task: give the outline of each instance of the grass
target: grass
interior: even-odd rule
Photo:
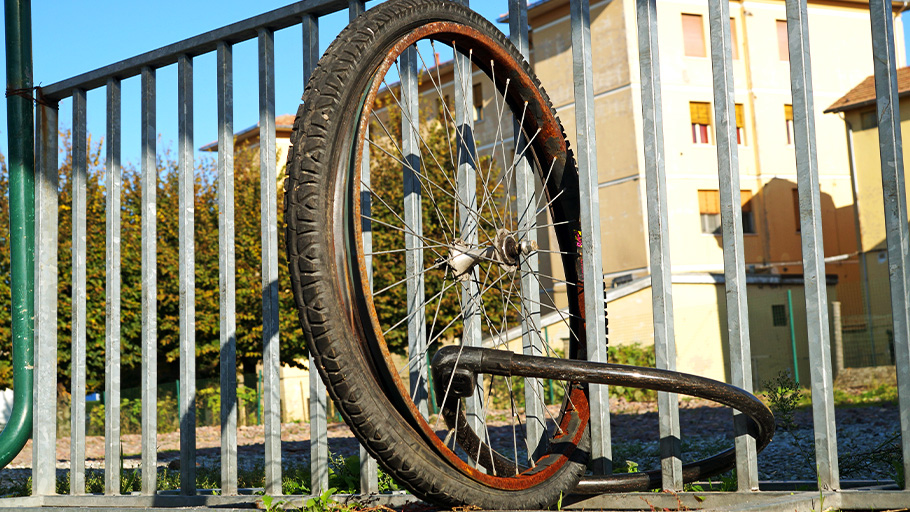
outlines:
[[[876,383],[871,386],[860,388],[849,388],[835,387],[833,391],[834,402],[836,407],[860,407],[886,405],[897,405],[898,391],[896,385],[885,383]],[[812,402],[811,397],[812,393],[810,389],[793,380],[787,372],[781,372],[776,378],[764,383],[764,391],[757,396],[769,406],[780,400],[779,392],[785,391],[796,397],[792,405],[794,410],[808,408]]]
[[[782,372],[777,378],[765,384],[763,392],[757,395],[774,411],[780,434],[792,437],[799,451],[798,457],[815,470],[811,438],[801,434],[794,420],[795,413],[811,406],[811,390],[802,387]],[[868,472],[874,466],[892,468],[888,475],[902,486],[903,478],[900,456],[899,431],[890,436],[873,448],[851,447],[839,456],[841,476]],[[834,388],[835,405],[839,407],[861,407],[896,404],[897,388],[893,385],[881,383],[865,388]],[[659,444],[632,441],[613,443],[614,473],[633,473],[639,471],[639,464],[650,459],[659,459]],[[358,493],[360,464],[358,456],[344,457],[330,453],[329,486],[335,493]],[[293,465],[282,468],[282,495],[310,495],[311,472],[308,466]],[[681,446],[684,460],[695,460],[722,450],[727,447],[728,440],[722,439],[712,440],[683,438]],[[239,469],[238,484],[239,488],[261,489],[266,482],[262,465],[253,468]],[[196,468],[196,489],[220,489],[220,467]],[[31,477],[0,485],[0,497],[27,496],[31,494]],[[140,492],[141,476],[139,469],[121,469],[121,493]],[[158,490],[178,490],[180,486],[180,471],[158,468]],[[86,470],[86,493],[104,493],[104,471]],[[340,505],[331,503],[321,496],[310,504],[302,504],[305,511],[343,510]],[[385,493],[403,489],[388,475],[379,469],[379,491]],[[70,476],[66,473],[57,478],[56,493],[69,494]],[[726,474],[720,477],[720,488],[735,490],[736,483],[735,475]],[[267,509],[282,507],[287,508],[287,504],[275,502]]]
[[[359,492],[360,463],[357,455],[345,458],[330,453],[329,470],[329,487],[334,489],[336,493],[353,494]],[[282,468],[282,493],[286,495],[310,495],[311,472],[309,466],[293,465]],[[264,468],[260,465],[253,468],[242,468],[238,470],[238,488],[260,489],[265,486]],[[196,488],[218,490],[221,486],[220,467],[203,467],[196,467]],[[31,495],[32,479],[29,477],[0,486],[0,497],[18,497]],[[175,490],[180,489],[180,471],[163,468],[158,468],[157,487],[158,491]],[[139,469],[125,469],[121,467],[121,493],[126,494],[141,491],[141,473]],[[104,493],[104,470],[88,469],[86,473],[86,493]],[[386,493],[402,489],[393,478],[379,469],[379,492]],[[71,482],[69,471],[57,477],[56,490],[57,494],[69,494]]]

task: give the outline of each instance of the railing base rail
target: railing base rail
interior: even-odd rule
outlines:
[[[607,494],[591,497],[570,494],[562,503],[564,510],[587,510],[594,509],[624,511],[653,510],[720,510],[736,512],[813,511],[823,509],[846,509],[885,510],[905,508],[910,501],[910,491],[850,490],[846,491],[812,491],[712,492],[668,492]],[[214,509],[224,512],[261,508],[259,495],[221,496],[207,495],[187,496],[160,495],[154,496],[127,495],[121,496],[87,495],[79,496],[37,496],[3,499],[0,503],[0,509],[16,508],[24,512],[70,511],[75,508],[103,510],[109,512],[122,510],[129,511],[147,507]],[[409,493],[366,495],[335,495],[332,499],[341,504],[356,503],[362,506],[399,508],[422,502]],[[290,495],[273,496],[275,503],[283,502],[284,508],[300,508],[310,496]]]

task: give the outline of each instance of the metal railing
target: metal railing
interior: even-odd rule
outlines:
[[[265,459],[265,493],[282,494],[279,398],[278,246],[276,201],[274,31],[299,24],[303,34],[303,85],[318,61],[318,17],[347,8],[352,19],[364,10],[364,1],[305,0],[43,88],[44,102],[37,107],[36,312],[33,492],[46,505],[116,505],[124,501],[66,501],[55,499],[57,252],[57,101],[73,97],[73,293],[71,494],[85,493],[85,268],[86,92],[103,86],[107,93],[107,222],[106,349],[105,494],[120,495],[120,282],[119,267],[121,80],[141,75],[142,291],[142,496],[136,504],[160,505],[192,503],[149,500],[156,492],[156,465],[156,228],[154,222],[156,207],[156,69],[175,64],[178,68],[180,209],[180,372],[181,494],[195,494],[193,200],[193,58],[206,53],[217,53],[219,258],[220,272],[222,433],[221,438],[222,504],[238,497],[234,253],[232,45],[257,38],[259,50],[259,121],[261,181]],[[837,452],[816,139],[806,1],[786,0],[797,174],[810,355],[812,402],[818,482],[823,491],[840,490]],[[910,484],[910,255],[891,1],[870,0],[886,223],[905,479]],[[732,385],[753,390],[735,115],[729,4],[726,0],[708,0],[728,331]],[[676,362],[668,223],[668,197],[664,150],[656,0],[636,0],[650,263],[657,367],[674,370]],[[597,191],[596,139],[589,2],[570,0],[577,155],[582,191]],[[682,491],[678,400],[675,394],[660,393],[659,408],[663,487]],[[311,372],[312,491],[328,488],[325,388],[315,372]],[[585,288],[598,290],[602,268],[598,193],[582,194],[582,224]],[[606,386],[595,386],[591,392],[594,470],[611,472],[610,422]],[[738,489],[758,491],[758,469],[754,443],[739,416],[734,419]],[[906,493],[867,492],[860,497],[846,492],[829,504],[891,507],[909,498]],[[523,0],[509,0],[511,40],[528,55],[527,5]],[[587,338],[605,339],[602,294],[586,293]],[[768,491],[693,503],[693,508],[782,496]],[[362,493],[377,491],[375,465],[362,450]],[[600,506],[642,506],[636,498],[603,496]],[[606,362],[606,347],[599,344],[589,358]]]

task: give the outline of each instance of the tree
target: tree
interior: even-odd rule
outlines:
[[[235,188],[237,272],[237,351],[239,363],[245,373],[253,373],[262,353],[261,252],[259,216],[259,169],[255,151],[245,147],[238,149],[235,162]],[[195,169],[195,326],[197,379],[217,378],[219,371],[220,325],[218,243],[217,176],[212,160],[204,159]],[[161,384],[179,379],[179,345],[178,216],[178,165],[167,150],[157,159],[157,269],[158,379]],[[106,261],[106,194],[100,144],[89,141],[86,182],[87,216],[86,288],[87,387],[89,391],[104,389]],[[122,169],[121,212],[121,370],[123,388],[140,386],[141,366],[141,173],[129,164]],[[72,142],[69,132],[61,133],[62,164],[59,170],[58,324],[58,380],[67,387],[70,379],[72,298]],[[0,154],[0,298],[0,387],[12,385],[10,292],[8,171]],[[307,353],[296,318],[283,249],[284,233],[283,218],[279,218],[281,362],[300,366]],[[283,189],[279,188],[279,212],[283,198]]]
[[[419,171],[422,198],[423,262],[425,285],[427,342],[451,341],[462,336],[461,309],[461,287],[442,263],[449,255],[449,249],[460,235],[456,205],[455,162],[459,156],[455,130],[450,124],[451,116],[442,111],[444,104],[440,101],[435,110],[424,112],[421,118],[430,120],[420,126],[419,144],[422,157]],[[400,324],[406,316],[405,254],[404,195],[402,180],[404,157],[401,151],[401,112],[394,102],[376,105],[379,113],[371,125],[370,164],[372,236],[373,244],[373,301],[390,350],[404,354],[408,344],[406,324]],[[485,205],[482,214],[488,220],[479,229],[479,247],[489,246],[495,233],[490,223],[510,224],[513,220],[508,208],[511,183],[502,177],[501,162],[485,156],[478,158],[476,184],[479,201]],[[509,293],[495,284],[504,271],[500,266],[484,261],[475,274],[480,289],[484,290],[482,323],[488,335],[505,330],[506,325],[517,325],[517,310],[504,299]]]

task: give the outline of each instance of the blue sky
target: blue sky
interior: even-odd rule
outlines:
[[[33,50],[35,83],[47,85],[288,4],[290,0],[221,0],[217,2],[197,0],[159,0],[152,2],[113,0],[95,0],[88,2],[69,0],[35,0],[33,4]],[[276,32],[276,114],[294,114],[301,94],[301,32],[299,26]],[[258,95],[256,44],[254,40],[234,46],[234,122],[235,132],[253,125],[258,121]],[[211,53],[194,59],[194,145],[198,148],[216,139],[215,54]],[[157,70],[159,153],[174,147],[177,134],[176,65]],[[124,163],[137,162],[139,153],[139,77],[124,80],[122,87],[122,154]],[[96,140],[104,134],[105,102],[104,87],[88,92],[88,128]],[[325,49],[347,22],[347,10],[320,18],[320,52]],[[473,0],[472,7],[490,20],[507,11],[507,0]],[[65,130],[71,126],[72,102],[66,100],[60,104],[60,127]],[[0,151],[7,154],[7,125],[0,122]],[[0,101],[0,118],[6,119],[6,101]],[[0,74],[5,75],[5,66],[0,66]],[[377,4],[376,0],[368,2],[368,7]],[[497,24],[506,32],[508,26]]]
[[[37,0],[32,3],[33,51],[35,84],[47,85],[289,4],[292,0],[221,0],[217,2],[197,0],[157,0],[153,3],[131,0],[95,0],[88,2],[69,0]],[[276,33],[276,111],[278,115],[295,113],[302,93],[301,30],[299,25]],[[234,45],[234,129],[238,131],[258,123],[258,90],[256,40]],[[198,148],[216,139],[217,116],[215,78],[215,56],[213,52],[194,59],[194,145]],[[157,119],[160,138],[158,150],[176,149],[177,127],[176,64],[157,70]],[[124,164],[137,163],[139,154],[139,76],[122,82],[122,159]],[[88,92],[88,129],[95,141],[105,133],[105,92],[104,87]],[[324,51],[348,20],[348,11],[344,11],[320,18],[320,52]],[[507,0],[475,0],[473,8],[492,20],[507,10]],[[72,104],[68,99],[60,104],[60,127],[67,130],[71,125]],[[0,122],[0,152],[7,153],[7,124]],[[6,101],[0,103],[0,118],[6,119]],[[0,66],[0,73],[5,77],[5,66]],[[375,0],[367,3],[368,7],[379,3]],[[6,50],[0,44],[0,54]]]

